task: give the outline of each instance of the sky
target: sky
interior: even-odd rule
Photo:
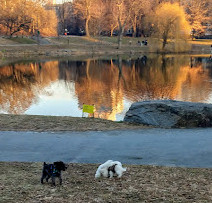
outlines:
[[[62,3],[63,0],[56,0],[56,3]],[[70,1],[72,0],[68,0]]]

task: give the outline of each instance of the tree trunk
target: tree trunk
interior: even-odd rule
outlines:
[[[162,46],[162,50],[163,52],[167,43],[168,35],[169,31],[167,28],[166,32],[165,30],[162,36],[163,42]]]
[[[122,40],[124,32],[124,30],[126,23],[126,18],[125,21],[123,24],[123,26],[119,20],[119,29],[118,42],[118,49],[120,49],[122,44]]]
[[[13,27],[9,27],[9,36],[10,34],[9,38],[12,38],[13,33],[12,28]]]
[[[112,27],[110,33],[111,38],[113,35],[113,33],[114,29]]]
[[[122,6],[123,0],[118,6],[118,25],[119,29],[118,42],[118,49],[120,49],[122,44],[122,40],[124,32],[124,29],[126,25],[127,21],[129,17],[130,12],[128,11],[127,15],[123,18],[125,19],[122,19],[122,15],[121,13],[122,11],[120,7]]]
[[[136,37],[137,29],[137,20],[135,16],[133,24],[133,37]]]
[[[90,17],[89,15],[86,19],[86,27],[85,25],[86,32],[86,36],[89,37],[90,37],[89,28],[89,23]]]
[[[163,39],[162,49],[164,52],[165,47],[167,43],[167,38],[165,36]]]
[[[124,29],[123,26],[121,29],[120,27],[118,38],[118,49],[120,49],[122,45],[122,41]]]

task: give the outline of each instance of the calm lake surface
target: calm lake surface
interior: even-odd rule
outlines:
[[[5,65],[0,67],[0,113],[11,114],[53,115],[58,116],[65,116],[82,117],[82,104],[95,105],[96,110],[95,117],[118,121],[123,120],[125,114],[133,102],[144,100],[163,99],[172,99],[184,101],[212,103],[212,60],[207,56],[168,56],[164,57],[160,55],[154,56],[147,55],[134,59],[118,56],[112,59],[100,59],[70,60],[55,60],[27,62],[23,62]]]

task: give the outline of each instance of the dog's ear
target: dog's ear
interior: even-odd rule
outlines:
[[[45,161],[43,164],[43,165],[47,165]]]

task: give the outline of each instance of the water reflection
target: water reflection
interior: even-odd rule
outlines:
[[[212,71],[211,62],[209,58],[182,56],[142,56],[136,59],[124,59],[120,56],[116,56],[118,58],[109,60],[89,59],[82,61],[44,61],[25,63],[19,63],[0,67],[0,113],[21,114],[58,115],[81,116],[81,108],[83,103],[88,104],[95,104],[96,110],[95,116],[111,120],[122,120],[131,103],[142,100],[157,99],[174,99],[186,101],[212,103]]]

